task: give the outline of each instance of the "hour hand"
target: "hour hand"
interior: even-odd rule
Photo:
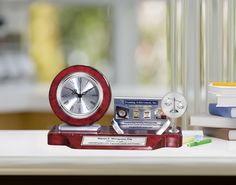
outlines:
[[[76,89],[71,89],[67,87],[64,88],[67,89],[71,91],[72,93],[73,94],[77,94]]]

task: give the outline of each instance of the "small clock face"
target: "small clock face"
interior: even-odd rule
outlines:
[[[81,119],[89,116],[93,114],[97,110],[100,105],[103,98],[102,88],[101,87],[97,80],[95,79],[91,76],[87,74],[82,72],[77,72],[79,73],[74,73],[70,75],[63,80],[61,82],[57,90],[57,100],[60,105],[64,111],[72,117]]]
[[[88,66],[78,65],[69,67],[60,72],[54,79],[51,85],[49,93],[49,99],[51,107],[54,112],[62,121],[75,126],[92,124],[98,120],[104,115],[108,108],[110,104],[111,96],[111,92],[110,87],[108,82],[105,78],[100,72],[93,68]]]
[[[125,118],[127,116],[127,112],[125,110],[121,109],[119,111],[118,109],[117,115],[118,113],[119,117]]]

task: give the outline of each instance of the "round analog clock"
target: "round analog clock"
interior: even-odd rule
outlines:
[[[128,113],[126,112],[128,111],[121,108],[118,108],[117,111],[118,116],[122,118],[126,118],[126,117]]]
[[[98,120],[104,115],[108,108],[110,104],[111,98],[111,91],[109,83],[101,73],[92,67],[80,65],[76,65],[67,68],[60,72],[54,79],[51,85],[49,92],[49,99],[52,109],[57,116],[63,121],[71,125],[75,125],[79,126],[92,124]]]

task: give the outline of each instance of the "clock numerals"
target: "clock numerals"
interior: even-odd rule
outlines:
[[[80,114],[81,113],[81,109],[79,105],[78,110],[78,112],[76,113]]]
[[[70,109],[72,111],[74,111],[74,107],[75,108],[73,105]]]
[[[66,105],[70,102],[68,100],[64,102],[64,105]]]
[[[97,104],[93,101],[90,101],[90,103],[94,106]]]
[[[69,94],[64,94],[66,95],[62,95],[62,98],[66,98],[69,97]]]
[[[73,99],[66,100],[63,104],[64,107],[68,110],[70,110],[73,105],[74,105],[77,100],[77,98],[75,97],[71,98]]]
[[[89,112],[90,109],[88,108],[86,103],[83,101],[81,103],[81,113],[85,113]]]

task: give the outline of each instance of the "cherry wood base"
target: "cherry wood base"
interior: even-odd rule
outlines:
[[[152,131],[143,131],[139,130],[126,132],[122,135],[118,135],[111,126],[102,126],[100,130],[96,132],[86,131],[60,131],[58,124],[49,131],[48,136],[48,145],[64,145],[76,149],[96,149],[127,150],[152,150],[164,147],[182,147],[182,137],[181,128],[177,128],[180,130],[178,133],[169,133],[169,129],[161,135],[157,135]],[[95,138],[96,141],[102,139],[100,140],[106,139],[110,140],[111,139],[119,140],[132,140],[133,144],[127,143],[123,145],[119,143],[116,147],[115,143],[111,144],[107,143],[103,144],[101,143],[93,145],[85,141],[88,138]],[[141,144],[139,142],[141,137]]]

